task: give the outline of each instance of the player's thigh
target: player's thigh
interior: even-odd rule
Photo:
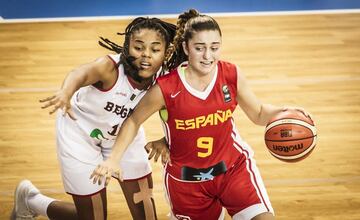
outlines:
[[[107,218],[107,207],[106,190],[104,189],[99,192],[92,195],[82,196],[78,196],[74,195],[72,196],[74,201],[79,219],[94,220],[103,220]]]
[[[144,147],[146,143],[145,135],[144,131],[141,127],[135,138],[126,150],[120,162],[120,167],[122,172],[122,176],[124,180],[130,180],[139,179],[144,177],[151,173],[152,169],[150,163],[148,159],[148,155],[145,150]],[[102,154],[104,155],[104,159],[106,159],[110,156],[112,149],[110,148],[102,148]]]
[[[96,146],[94,142],[88,137],[83,132],[72,119],[60,116],[57,117],[57,154],[60,165],[60,169],[64,186],[66,192],[73,195],[82,196],[93,194],[98,192],[104,188],[104,185],[93,184],[89,178],[96,166],[103,161],[103,156],[100,147]]]
[[[250,219],[260,214],[268,212],[272,212],[273,214],[273,209],[269,200],[266,190],[259,172],[257,168],[254,160],[250,158],[244,158],[240,160],[239,159],[238,163],[223,176],[224,180],[221,188],[223,189],[221,193],[220,199],[230,215],[235,219]]]
[[[151,173],[146,176],[142,178],[132,180],[128,180],[120,181],[119,182],[121,186],[123,193],[124,194],[129,208],[133,219],[139,220],[148,219],[156,219],[156,213],[155,204],[153,196],[153,184],[152,177]]]
[[[153,183],[152,174],[150,173],[138,179],[125,180],[123,181],[118,181],[122,189],[125,196],[132,199],[133,201],[133,195],[142,191],[142,190],[146,190],[146,193],[141,192],[145,195],[150,196],[152,197]]]
[[[208,193],[207,190],[211,191],[211,182],[203,183],[192,183],[179,181],[175,179],[168,174],[165,174],[165,179],[166,195],[170,203],[171,203],[172,213],[176,218],[181,219],[192,219],[194,220],[199,219],[218,220],[222,213],[222,206],[218,199]]]

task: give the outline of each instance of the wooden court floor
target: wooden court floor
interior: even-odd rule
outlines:
[[[360,13],[351,14],[332,14],[217,18],[223,31],[223,58],[239,65],[247,77],[254,91],[263,102],[279,105],[302,106],[313,114],[318,130],[319,137],[317,147],[309,158],[297,163],[290,164],[279,161],[271,156],[266,150],[263,139],[264,128],[254,125],[238,109],[235,118],[240,134],[255,149],[255,156],[278,220],[331,220],[360,219]],[[115,34],[123,30],[128,21],[116,21],[66,22],[32,23],[0,23],[0,131],[0,219],[7,219],[13,206],[13,191],[17,183],[24,178],[30,179],[46,195],[63,200],[71,201],[71,197],[64,193],[56,157],[54,130],[54,116],[49,116],[47,111],[41,109],[38,100],[54,93],[60,86],[65,75],[73,68],[109,53],[97,44],[98,36],[105,36],[121,43],[123,39]],[[108,201],[109,219],[131,219],[119,186],[113,180],[108,190]],[[159,219],[166,219],[169,208],[165,201],[162,185],[162,172],[160,164],[153,164],[153,174],[155,182],[154,194]],[[162,130],[157,115],[145,122],[148,140],[162,137]]]

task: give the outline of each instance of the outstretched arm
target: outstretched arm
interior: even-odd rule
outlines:
[[[70,105],[70,100],[74,93],[80,88],[89,85],[93,84],[100,81],[103,86],[112,85],[116,79],[116,73],[115,75],[116,68],[112,61],[109,57],[105,56],[97,59],[93,62],[79,66],[79,67],[71,71],[66,77],[63,82],[61,89],[54,94],[55,95],[39,100],[44,104],[41,108],[47,108],[52,107],[49,111],[50,114],[53,114],[58,108],[63,109],[64,113],[68,113],[73,119],[74,117],[71,112]]]
[[[151,88],[139,103],[130,117],[125,120],[121,127],[113,148],[109,158],[102,163],[98,165],[89,178],[93,180],[94,183],[98,182],[99,186],[102,182],[103,178],[105,178],[105,186],[109,183],[111,176],[114,173],[121,181],[122,179],[121,171],[119,167],[119,162],[128,146],[134,139],[141,124],[154,113],[160,110],[165,106],[165,102],[161,92],[160,88],[157,84],[151,87]]]

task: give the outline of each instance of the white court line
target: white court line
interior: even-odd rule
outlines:
[[[353,77],[347,76],[336,76],[334,77],[319,77],[311,79],[302,79],[296,78],[276,79],[252,80],[248,80],[250,84],[255,85],[283,84],[287,84],[291,85],[298,84],[296,85],[313,84],[319,83],[334,82],[338,82],[345,81],[343,82],[350,81],[358,81],[360,80],[360,76]]]
[[[320,78],[320,77],[312,79],[300,79],[296,78],[290,79],[277,79],[271,80],[273,79],[259,80],[248,80],[249,84],[254,85],[277,85],[281,84],[294,85],[304,85],[320,83],[329,82],[342,82],[353,81],[360,81],[360,76],[358,77],[342,76],[337,76],[335,77],[324,77]],[[35,92],[54,92],[60,89],[57,87],[50,87],[18,88],[14,87],[12,88],[0,88],[0,94],[9,93],[14,93]]]
[[[276,179],[264,180],[266,186],[291,186],[308,185],[319,184],[317,185],[324,184],[331,184],[352,183],[360,183],[360,176],[348,176],[346,177],[342,177],[322,178],[314,178],[294,179]]]
[[[3,93],[15,93],[32,92],[54,92],[60,89],[56,87],[39,87],[37,88],[0,88],[0,94]]]
[[[99,16],[77,17],[68,17],[46,18],[38,18],[16,19],[0,19],[0,23],[21,23],[42,22],[53,22],[76,21],[89,21],[112,20],[124,20],[133,19],[140,16],[145,17],[170,18],[177,18],[179,14],[146,14],[142,15],[135,15],[113,16]],[[271,16],[294,15],[299,15],[322,14],[333,14],[356,13],[360,13],[360,9],[335,9],[333,10],[310,10],[288,11],[276,11],[254,12],[239,12],[217,13],[213,13],[201,12],[202,14],[206,14],[215,17],[254,16]]]
[[[265,186],[269,187],[270,186],[301,186],[310,185],[317,184],[315,185],[328,184],[360,184],[360,176],[347,176],[343,177],[321,178],[316,178],[294,179],[272,179],[264,180]],[[66,192],[61,188],[40,188],[41,193],[45,194],[61,194]],[[0,195],[1,196],[13,196],[14,191],[12,190],[1,190]],[[118,187],[108,187],[108,192],[116,192],[120,193],[123,191]],[[15,188],[17,186],[14,186],[14,190]]]

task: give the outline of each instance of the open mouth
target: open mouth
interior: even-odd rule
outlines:
[[[147,62],[140,62],[140,69],[147,69],[151,67],[151,64]]]
[[[200,63],[205,66],[210,66],[215,62],[213,61],[201,61]]]

